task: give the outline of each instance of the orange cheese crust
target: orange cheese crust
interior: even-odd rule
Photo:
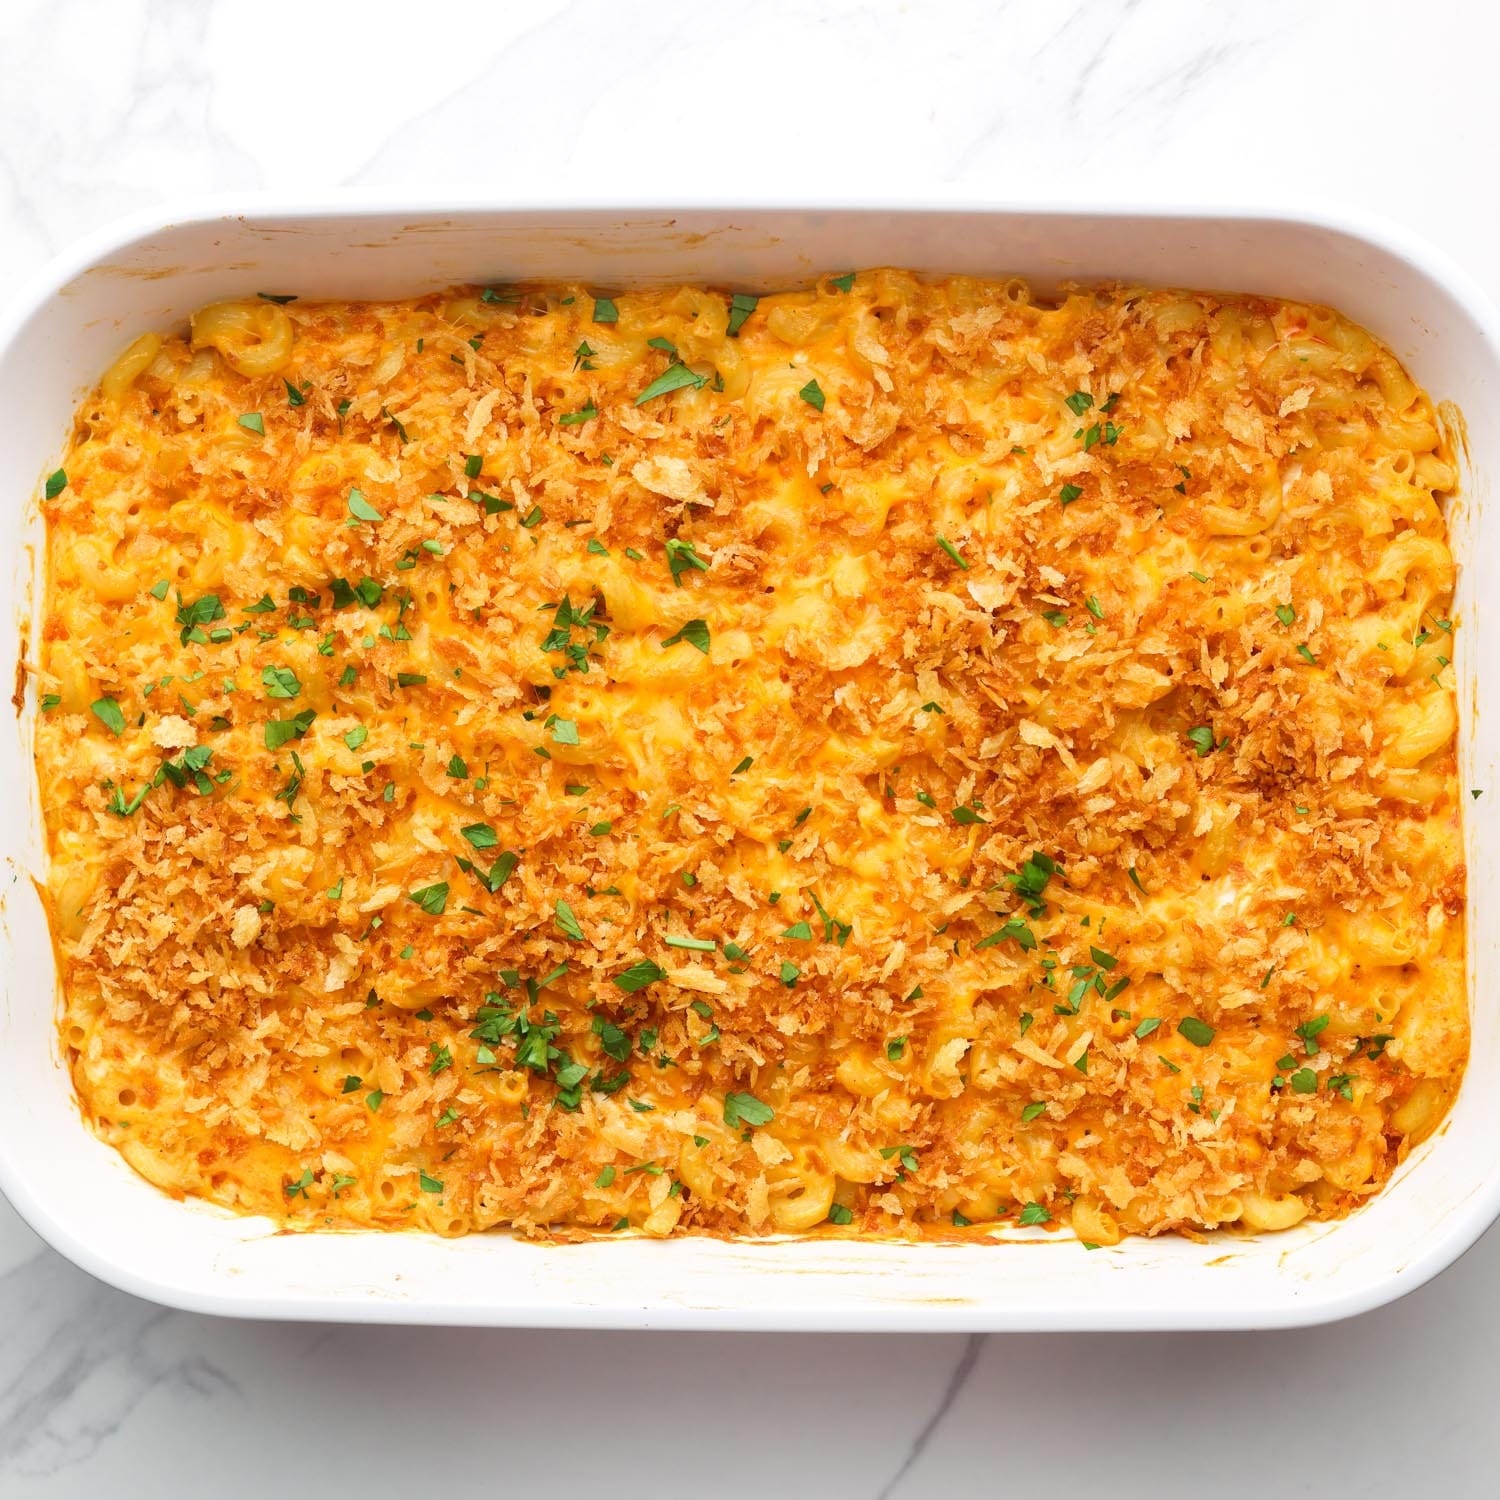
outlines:
[[[202,310],[190,335],[139,339],[83,405],[50,499],[37,751],[67,1058],[91,1126],[162,1188],[306,1227],[907,1234],[1069,1224],[1083,1241],[1230,1225],[1265,1231],[1350,1210],[1441,1120],[1468,1055],[1446,502],[1456,478],[1430,403],[1381,344],[1330,310],[1263,298],[1086,286],[1041,299],[1024,285],[878,270],[756,300],[713,290],[471,289],[388,304],[233,302]]]

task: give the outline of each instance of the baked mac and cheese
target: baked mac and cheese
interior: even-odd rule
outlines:
[[[1381,343],[1328,309],[1265,298],[1094,286],[1039,298],[1025,284],[876,270],[762,297],[693,287],[607,295],[585,286],[468,290],[380,304],[229,300],[130,345],[85,403],[45,499],[48,581],[35,691],[65,1052],[90,1124],[154,1184],[290,1223],[466,1230],[930,1233],[1068,1224],[1091,1246],[1163,1230],[1278,1229],[1356,1206],[1444,1115],[1468,1052],[1449,550],[1442,507],[1456,476],[1430,403]]]

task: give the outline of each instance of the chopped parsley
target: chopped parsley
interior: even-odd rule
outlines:
[[[374,508],[357,488],[351,488],[347,500],[347,506],[350,514],[356,522],[379,523],[383,518],[380,512]]]
[[[1199,758],[1208,756],[1216,747],[1214,733],[1211,727],[1204,725],[1199,725],[1188,730],[1186,737],[1195,749]]]
[[[504,885],[519,863],[519,855],[514,851],[502,851],[486,874],[470,861],[462,857],[456,857],[460,868],[471,874],[492,894],[497,893]]]
[[[741,1126],[765,1126],[774,1118],[775,1110],[751,1094],[744,1092],[731,1092],[726,1094],[723,1107],[723,1122],[731,1128]]]
[[[561,679],[570,671],[586,674],[590,669],[590,650],[601,645],[611,632],[608,626],[593,618],[598,602],[593,598],[584,606],[574,606],[566,593],[554,611],[552,628],[542,642],[543,651],[561,653],[566,659],[565,666],[553,668],[553,675]],[[572,636],[575,628],[583,633],[582,641],[575,641]]]
[[[307,709],[287,720],[275,720],[267,721],[264,727],[264,737],[266,749],[275,751],[293,740],[305,737],[315,717],[315,710]]]
[[[1032,918],[1038,918],[1045,914],[1046,907],[1042,897],[1051,878],[1061,872],[1060,864],[1040,851],[1033,851],[1017,872],[1005,874],[1003,878],[1026,904]]]
[[[947,539],[941,535],[937,535],[935,539],[938,545],[958,567],[966,571],[970,569],[970,564],[966,561],[956,547]]]
[[[584,935],[575,913],[567,901],[559,898],[555,903],[555,923],[559,931],[565,936],[574,941],[583,941]]]
[[[991,933],[974,944],[974,951],[980,951],[1009,939],[1015,940],[1023,951],[1031,951],[1037,947],[1037,939],[1026,921],[1019,917],[1011,917],[1003,926]]]
[[[1205,1048],[1211,1044],[1216,1034],[1215,1028],[1198,1018],[1190,1016],[1178,1021],[1177,1032],[1196,1047]]]
[[[666,649],[678,644],[686,642],[704,654],[708,655],[710,648],[710,629],[703,619],[693,619],[684,624],[676,633],[661,642],[662,648]]]
[[[632,1044],[629,1035],[620,1027],[603,1016],[596,1015],[593,1019],[591,1029],[593,1034],[600,1039],[601,1048],[607,1056],[618,1062],[625,1063],[629,1058]]]
[[[1330,1023],[1330,1015],[1324,1014],[1299,1024],[1293,1033],[1302,1041],[1305,1053],[1310,1056],[1316,1054],[1320,1049],[1320,1044],[1317,1039]]]
[[[635,398],[634,404],[638,407],[654,399],[687,387],[698,389],[706,383],[707,377],[697,374],[685,364],[673,363]]]
[[[175,621],[181,626],[180,643],[184,645],[191,643],[204,644],[209,639],[201,626],[225,618],[222,603],[218,594],[206,594],[190,604],[184,603],[179,592]]]
[[[736,293],[731,297],[727,331],[728,337],[737,337],[745,322],[758,306],[758,297],[752,294]]]
[[[124,714],[116,700],[111,697],[103,697],[91,703],[91,711],[107,729],[117,737],[123,734],[125,727]]]
[[[616,974],[612,981],[616,989],[624,990],[625,995],[632,995],[658,980],[666,979],[666,969],[648,959],[639,959],[621,974]]]
[[[423,911],[431,915],[442,915],[445,910],[450,888],[447,882],[438,882],[407,892],[407,899],[419,906]]]
[[[709,562],[696,552],[694,543],[676,538],[669,538],[665,544],[671,576],[678,587],[682,587],[682,574],[691,569],[708,572]]]
[[[663,940],[667,946],[678,949],[699,952],[713,952],[717,950],[717,942],[713,940],[694,938],[690,936],[678,934],[666,934]]]
[[[297,697],[302,689],[293,669],[283,666],[269,665],[262,669],[261,679],[268,697],[275,699],[291,699]]]

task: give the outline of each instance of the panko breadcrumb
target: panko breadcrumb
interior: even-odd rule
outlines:
[[[84,403],[45,502],[48,568],[37,746],[66,1055],[91,1126],[161,1187],[304,1227],[908,1235],[1065,1225],[1093,1245],[1130,1233],[1279,1228],[1358,1205],[1444,1113],[1468,1054],[1449,553],[1443,511],[1456,475],[1430,402],[1379,342],[1327,309],[1271,299],[1101,285],[1036,296],[1022,283],[875,271],[826,277],[802,292],[478,287],[391,303],[228,302],[131,346]]]

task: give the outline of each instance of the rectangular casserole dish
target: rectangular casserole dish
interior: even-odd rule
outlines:
[[[83,1268],[131,1293],[194,1310],[252,1316],[507,1326],[922,1330],[1103,1330],[1262,1327],[1317,1322],[1373,1308],[1421,1285],[1476,1241],[1500,1206],[1500,1019],[1491,1006],[1500,933],[1500,882],[1487,836],[1500,738],[1479,710],[1482,672],[1500,673],[1500,626],[1474,609],[1484,558],[1497,549],[1491,475],[1500,474],[1500,325],[1482,292],[1428,248],[1389,228],[1252,213],[996,209],[961,203],[842,208],[418,207],[347,201],[338,207],[212,204],[168,223],[158,215],[104,232],[62,259],[16,300],[0,327],[0,515],[8,556],[0,575],[0,614],[18,643],[29,639],[39,590],[35,494],[60,449],[75,403],[120,349],[142,331],[180,326],[203,303],[273,287],[310,299],[409,296],[455,283],[577,278],[603,288],[690,280],[752,291],[799,284],[824,271],[892,264],[925,272],[1019,273],[1039,285],[1107,279],[1271,294],[1330,304],[1379,335],[1449,413],[1464,477],[1451,522],[1460,575],[1456,612],[1462,785],[1484,792],[1466,806],[1473,1050],[1465,1085],[1443,1128],[1416,1150],[1372,1204],[1349,1218],[1272,1236],[1138,1239],[1092,1254],[1059,1234],[984,1246],[837,1241],[599,1240],[580,1245],[536,1245],[493,1234],[452,1241],[414,1234],[278,1233],[274,1224],[163,1196],[84,1127],[56,1046],[54,954],[33,882],[43,869],[28,706],[0,735],[0,774],[13,789],[0,812],[0,848],[10,868],[0,911],[0,1059],[0,1188],[38,1232]]]

